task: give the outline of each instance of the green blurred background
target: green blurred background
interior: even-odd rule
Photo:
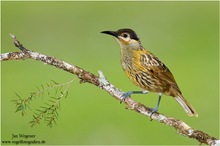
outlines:
[[[106,30],[116,30],[122,28],[131,28],[135,30],[141,39],[143,45],[156,55],[167,65],[174,75],[183,94],[199,113],[199,117],[189,117],[172,97],[164,96],[159,111],[167,115],[183,120],[192,127],[206,132],[211,135],[219,138],[219,105],[218,50],[219,30],[218,2],[2,2],[2,31],[1,35],[2,45],[2,52],[19,51],[14,46],[9,36],[11,32],[29,49],[56,57],[83,68],[95,74],[98,70],[102,70],[110,82],[124,91],[138,90],[125,75],[120,66],[119,55],[119,46],[113,38],[99,32]],[[177,134],[177,130],[154,121],[150,122],[149,118],[125,109],[125,105],[121,104],[105,92],[90,84],[79,84],[78,79],[70,87],[68,98],[62,100],[57,125],[51,128],[43,121],[32,129],[28,123],[32,118],[33,111],[28,110],[26,116],[22,117],[19,113],[15,113],[15,105],[10,101],[17,98],[15,92],[25,98],[32,92],[36,91],[36,87],[54,80],[63,84],[76,76],[34,60],[26,60],[22,61],[6,61],[1,63],[2,92],[1,96],[2,140],[11,140],[12,134],[35,134],[36,138],[27,140],[45,140],[47,144],[114,144],[147,145],[151,144],[166,145],[194,144],[198,145],[197,141]],[[151,107],[155,107],[157,100],[157,94],[151,93],[147,95],[132,95],[134,99]],[[33,100],[33,104],[39,100]]]

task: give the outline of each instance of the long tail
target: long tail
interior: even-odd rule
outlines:
[[[187,101],[180,93],[177,97],[174,97],[178,103],[182,106],[186,113],[190,116],[194,116],[198,117],[198,114],[195,110]]]

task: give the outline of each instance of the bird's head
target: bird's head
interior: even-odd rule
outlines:
[[[103,33],[114,36],[115,37],[117,41],[120,45],[121,48],[139,49],[141,45],[140,42],[140,40],[136,34],[132,29],[120,29],[116,31],[104,31],[100,32]]]

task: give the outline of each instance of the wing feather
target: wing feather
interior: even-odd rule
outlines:
[[[168,68],[155,56],[151,53],[149,52],[147,52],[143,54],[140,57],[140,61],[144,67],[154,74],[160,79],[164,81],[165,81],[179,90],[178,86],[172,74]]]

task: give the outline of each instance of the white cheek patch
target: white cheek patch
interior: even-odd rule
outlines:
[[[128,37],[127,38],[123,38],[124,41],[128,43],[129,43],[131,39]]]
[[[125,38],[124,38],[120,36],[118,37],[119,41],[121,41],[126,44],[130,43],[130,38],[129,37]]]
[[[129,43],[131,48],[135,49],[140,48],[140,46],[138,42],[133,40],[129,40],[131,41]]]

